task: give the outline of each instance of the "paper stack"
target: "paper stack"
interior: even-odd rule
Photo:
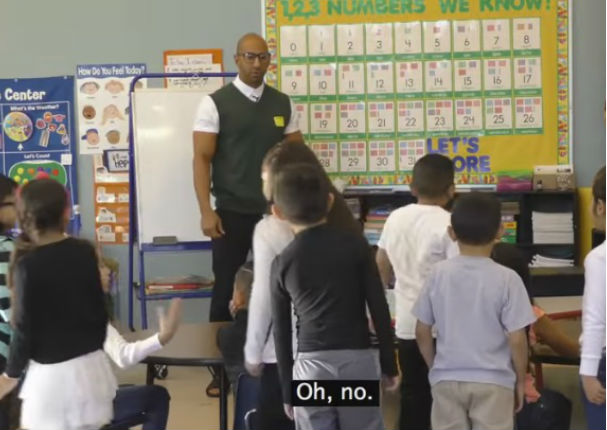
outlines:
[[[532,267],[574,267],[574,260],[572,259],[555,258],[551,257],[543,256],[537,253],[533,258],[529,266]]]
[[[573,215],[571,212],[557,213],[549,213],[532,211],[533,244],[574,244]]]

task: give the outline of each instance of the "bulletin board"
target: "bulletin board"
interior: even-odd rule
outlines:
[[[302,133],[329,174],[349,185],[401,185],[410,183],[412,167],[422,155],[432,152],[442,153],[453,159],[459,184],[491,184],[530,176],[534,165],[572,164],[570,60],[570,4],[567,0],[266,0],[263,14],[265,35],[274,58],[267,75],[268,82],[292,97]]]

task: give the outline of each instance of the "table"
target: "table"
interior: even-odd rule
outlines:
[[[155,374],[154,369],[155,365],[217,367],[219,370],[220,386],[219,409],[219,430],[227,430],[227,407],[228,385],[225,371],[223,358],[217,346],[216,339],[218,329],[229,322],[213,322],[211,323],[181,324],[174,338],[161,350],[143,360],[143,363],[147,364],[146,381],[148,385],[153,383]],[[126,331],[122,334],[128,342],[146,339],[157,332],[153,330],[144,330],[135,332]]]

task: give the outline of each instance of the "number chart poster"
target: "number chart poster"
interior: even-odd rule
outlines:
[[[74,87],[74,77],[63,77],[20,79],[0,79],[0,120],[1,130],[0,137],[2,172],[13,179],[20,185],[26,184],[41,172],[45,172],[49,177],[58,181],[68,189],[73,207],[70,229],[70,233],[77,234],[80,226],[80,218],[77,198],[75,125],[73,119]]]
[[[425,153],[442,153],[453,159],[459,184],[494,184],[500,179],[530,176],[534,165],[570,164],[569,6],[564,0],[265,0],[264,27],[273,59],[267,75],[267,81],[292,97],[301,131],[329,174],[351,186],[410,184],[413,164]]]

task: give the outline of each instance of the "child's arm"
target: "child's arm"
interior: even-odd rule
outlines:
[[[384,288],[393,283],[394,278],[394,273],[393,268],[389,259],[387,252],[382,248],[378,247],[376,255],[376,262],[379,272]]]
[[[589,401],[595,404],[601,404],[605,403],[606,394],[605,389],[600,383],[597,378],[599,363],[601,356],[605,333],[605,282],[606,278],[605,260],[591,252],[585,259],[585,284],[582,309],[582,331],[580,371],[584,391]]]
[[[542,315],[533,325],[533,329],[539,342],[547,345],[560,355],[565,357],[576,358],[580,357],[580,348],[579,341],[570,337],[547,315]]]
[[[172,299],[167,315],[159,315],[159,322],[160,329],[158,333],[144,340],[135,342],[127,342],[110,323],[108,324],[106,338],[104,344],[104,350],[108,355],[119,367],[123,369],[138,363],[149,355],[159,350],[170,341],[176,332],[181,319],[181,299]]]
[[[528,354],[526,330],[523,328],[518,330],[508,333],[508,337],[514,370],[516,375],[515,398],[515,412],[517,413],[523,408],[524,393],[525,379],[527,368],[527,360]]]
[[[361,249],[363,261],[361,267],[363,272],[361,277],[369,312],[373,321],[379,344],[380,362],[382,374],[390,377],[398,376],[398,370],[396,364],[394,349],[394,337],[391,326],[391,319],[388,306],[377,268],[372,259],[367,243],[361,243]],[[399,385],[397,380],[396,385],[390,382],[390,387],[395,389]]]
[[[293,362],[292,340],[291,303],[291,299],[282,282],[282,275],[281,270],[280,257],[277,257],[272,264],[271,281],[270,287],[271,293],[271,305],[274,335],[277,361],[283,397],[283,403],[286,405],[291,405],[291,389]]]
[[[418,320],[416,326],[415,332],[416,336],[416,340],[421,354],[429,370],[433,366],[433,362],[435,357],[435,351],[434,342],[432,334],[432,326],[424,323]]]
[[[259,224],[256,228],[253,238],[253,254],[254,258],[253,275],[253,282],[248,309],[248,315],[246,339],[244,348],[245,366],[250,374],[257,376],[261,375],[262,357],[263,352],[271,327],[272,319],[271,312],[270,281],[272,262],[276,255],[273,249],[265,238]]]

